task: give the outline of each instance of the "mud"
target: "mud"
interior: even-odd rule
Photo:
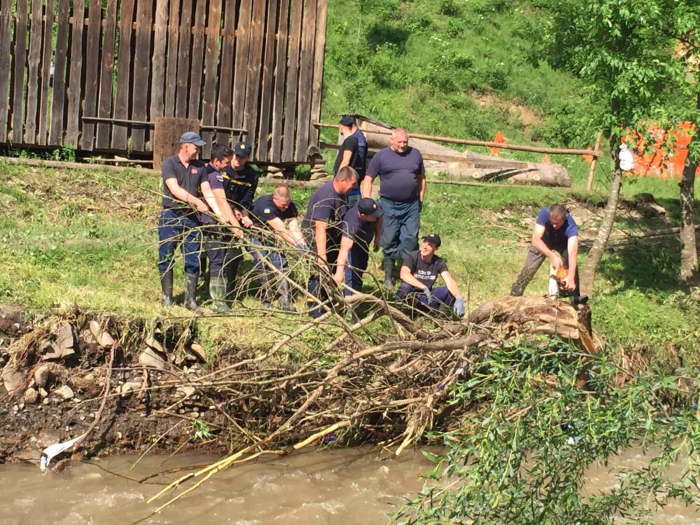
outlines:
[[[181,447],[183,451],[203,448],[189,441],[198,427],[198,421],[205,418],[209,428],[224,423],[222,414],[209,412],[216,399],[206,399],[182,386],[182,374],[195,378],[207,373],[209,368],[187,327],[146,327],[140,322],[69,313],[56,319],[29,319],[23,310],[1,307],[0,316],[0,463],[26,461],[38,463],[42,449],[52,444],[69,440],[86,432],[99,414],[100,418],[80,451],[88,457],[140,452],[151,446],[153,452],[166,452]],[[218,452],[223,447],[217,440],[210,440],[204,448],[209,452]],[[103,401],[108,374],[111,382],[102,413],[98,410]],[[150,365],[163,369],[143,368],[144,359],[151,359]],[[111,371],[108,364],[113,351],[115,356]],[[161,385],[168,380],[176,384],[171,387]],[[159,383],[157,388],[149,388],[155,383]],[[59,459],[69,457],[65,452]]]

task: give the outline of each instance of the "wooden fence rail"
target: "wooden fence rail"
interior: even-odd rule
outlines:
[[[158,116],[198,119],[206,142],[238,140],[239,135],[253,144],[254,160],[281,164],[307,161],[307,146],[318,143],[318,129],[311,124],[320,120],[327,5],[326,0],[0,0],[0,144],[28,149],[69,146],[79,151],[145,155],[153,151],[153,124]],[[202,154],[208,159],[209,145]]]

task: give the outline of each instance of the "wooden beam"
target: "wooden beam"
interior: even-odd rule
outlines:
[[[591,155],[595,157],[602,157],[602,152],[591,151],[582,149],[554,148],[550,148],[502,143],[445,137],[421,134],[409,133],[410,137],[427,140],[458,144],[487,147],[496,147],[504,149],[550,154],[573,155]],[[317,122],[313,124],[318,127],[333,128],[337,129],[340,126],[333,124],[319,123]],[[372,131],[366,133],[371,133],[383,135],[391,135],[392,131],[388,130],[386,131]]]

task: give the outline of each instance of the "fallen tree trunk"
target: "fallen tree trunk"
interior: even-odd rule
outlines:
[[[548,186],[571,187],[571,178],[564,167],[558,164],[519,162],[475,153],[469,150],[460,153],[453,149],[425,139],[411,138],[410,145],[417,148],[427,159],[436,159],[426,161],[426,171],[434,173],[442,173],[457,178],[469,178],[485,182],[507,180],[520,183],[525,182]],[[367,121],[359,121],[360,126],[367,140],[368,148],[377,150],[390,146],[390,136],[379,132],[385,132],[389,129]],[[517,166],[512,165],[517,162]]]

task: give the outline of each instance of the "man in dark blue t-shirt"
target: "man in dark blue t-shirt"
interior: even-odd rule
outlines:
[[[389,147],[382,150],[374,156],[367,170],[366,176],[362,184],[362,197],[371,197],[372,184],[375,177],[379,177],[381,203],[385,213],[381,239],[384,256],[383,264],[385,275],[385,283],[388,288],[393,286],[392,275],[396,261],[417,248],[420,223],[420,212],[425,195],[426,185],[425,171],[422,156],[418,150],[408,146],[409,137],[405,129],[398,128],[393,131]]]
[[[298,223],[298,213],[296,205],[292,202],[290,190],[285,186],[279,186],[272,195],[263,195],[254,202],[252,211],[253,229],[253,247],[249,249],[252,254],[255,263],[254,270],[259,276],[262,287],[262,304],[267,307],[271,306],[272,297],[269,287],[271,280],[275,275],[266,262],[284,274],[287,272],[287,262],[283,251],[276,247],[276,241],[280,238],[287,243],[303,251],[308,250]],[[281,309],[292,312],[296,311],[291,302],[291,296],[288,282],[284,277],[280,277],[278,287]]]
[[[173,280],[172,261],[176,246],[180,243],[185,262],[185,307],[194,311],[197,307],[195,296],[200,266],[199,254],[201,247],[201,224],[195,212],[207,213],[210,209],[200,197],[211,194],[208,180],[204,164],[197,159],[201,146],[206,144],[196,132],[188,132],[181,135],[178,153],[164,160],[162,166],[163,189],[162,210],[158,223],[159,241],[158,266],[162,291],[162,305],[168,307],[173,304]]]
[[[334,167],[334,175],[343,167],[350,166],[358,173],[359,184],[362,183],[366,170],[367,142],[365,137],[361,130],[357,127],[356,121],[354,117],[347,115],[342,117],[339,123],[339,132],[345,138],[339,150]],[[348,202],[349,206],[354,206],[360,198],[360,190],[358,184],[358,188],[352,189],[348,195]]]
[[[337,257],[342,233],[340,227],[341,221],[348,209],[347,194],[358,185],[358,173],[353,169],[347,166],[340,169],[337,175],[318,189],[309,200],[306,213],[302,222],[302,228],[309,244],[314,247],[319,265],[326,268],[332,275]],[[323,301],[327,300],[327,293],[321,278],[321,272],[312,272],[308,282],[308,290],[311,295]],[[309,315],[315,318],[323,313],[317,301],[307,301],[309,308]]]
[[[379,251],[379,236],[381,231],[383,211],[382,207],[370,198],[363,198],[345,214],[342,225],[342,238],[334,277],[334,281],[339,284],[345,281],[344,295],[351,296],[354,290],[360,292],[362,288],[362,278],[368,263],[370,244],[374,239],[374,252]]]
[[[530,245],[523,268],[511,288],[511,296],[522,296],[526,287],[532,279],[545,259],[549,257],[552,267],[556,270],[563,266],[567,271],[567,275],[564,281],[564,287],[574,295],[574,302],[578,302],[579,293],[577,258],[579,242],[577,225],[564,206],[555,204],[539,210]]]

